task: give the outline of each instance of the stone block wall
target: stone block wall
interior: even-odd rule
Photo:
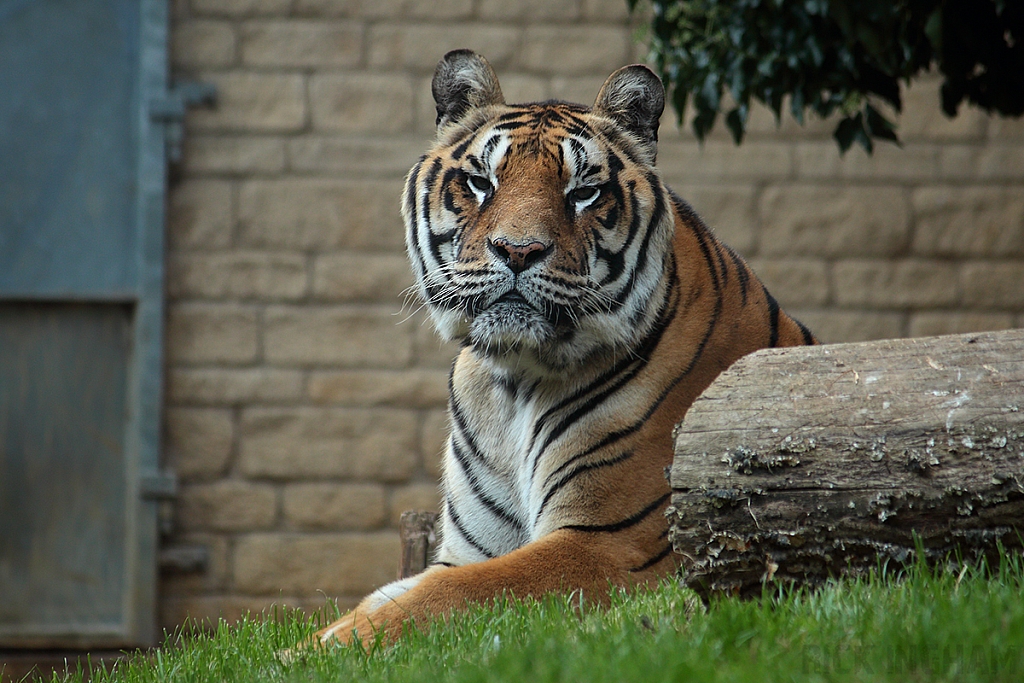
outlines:
[[[315,608],[331,595],[344,607],[395,575],[398,561],[397,518],[404,509],[436,507],[439,453],[444,439],[446,375],[454,350],[440,344],[405,291],[411,284],[397,203],[404,174],[428,143],[435,118],[428,87],[433,67],[445,50],[475,48],[493,61],[509,102],[559,98],[590,103],[611,70],[644,57],[623,0],[175,0],[172,23],[174,74],[217,84],[219,104],[189,114],[184,160],[175,171],[169,205],[165,459],[182,480],[167,547],[204,545],[210,560],[202,572],[165,572],[161,583],[162,625],[172,629],[186,618],[229,618],[276,603]],[[833,122],[776,123],[769,112],[756,111],[747,140],[737,149],[720,129],[702,147],[666,113],[658,162],[666,178],[752,265],[783,305],[829,342],[1024,326],[1024,122],[993,119],[969,109],[952,121],[940,114],[935,80],[908,87],[900,130],[905,146],[880,145],[870,158],[858,149],[841,156],[830,138]]]

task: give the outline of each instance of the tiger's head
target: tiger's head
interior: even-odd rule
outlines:
[[[435,70],[431,89],[437,106],[437,133],[434,145],[409,172],[402,204],[408,250],[420,292],[442,337],[462,340],[496,363],[548,373],[566,372],[596,354],[628,352],[657,321],[666,290],[674,222],[666,192],[654,168],[659,118],[664,108],[664,90],[658,77],[644,65],[619,68],[603,85],[592,108],[558,101],[506,105],[495,73],[484,58],[466,49],[447,53]]]

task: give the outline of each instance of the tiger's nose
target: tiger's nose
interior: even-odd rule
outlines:
[[[538,241],[534,241],[524,244],[516,244],[505,238],[488,238],[488,245],[491,251],[515,274],[521,273],[541,260],[550,251],[551,246]]]

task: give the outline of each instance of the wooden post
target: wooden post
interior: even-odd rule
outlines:
[[[404,511],[400,519],[401,557],[401,565],[399,571],[399,578],[405,578],[422,572],[427,566],[436,548],[436,540],[435,525],[438,513],[423,511]]]
[[[671,479],[670,536],[676,551],[683,555],[687,583],[703,592],[759,593],[763,582],[774,579],[814,585],[831,576],[855,574],[878,566],[880,561],[903,563],[914,559],[918,543],[932,561],[957,553],[966,560],[997,556],[997,548],[1020,548],[1024,527],[1024,329],[1003,332],[760,351],[736,362],[699,397],[677,429]]]

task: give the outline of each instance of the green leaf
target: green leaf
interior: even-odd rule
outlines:
[[[870,104],[866,104],[865,108],[866,116],[865,118],[868,131],[872,137],[887,140],[893,142],[899,146],[902,146],[896,133],[896,125],[887,119]]]
[[[748,107],[745,105],[740,105],[731,110],[727,115],[725,121],[732,135],[734,141],[737,145],[741,144],[745,131],[745,125],[748,113]]]
[[[717,114],[717,110],[698,106],[698,112],[692,122],[692,128],[698,140],[702,142],[712,130]]]
[[[851,147],[854,142],[860,143],[870,155],[873,150],[873,146],[870,137],[865,130],[864,125],[864,117],[862,112],[858,112],[854,115],[845,117],[838,125],[833,136],[837,142],[843,154]]]

